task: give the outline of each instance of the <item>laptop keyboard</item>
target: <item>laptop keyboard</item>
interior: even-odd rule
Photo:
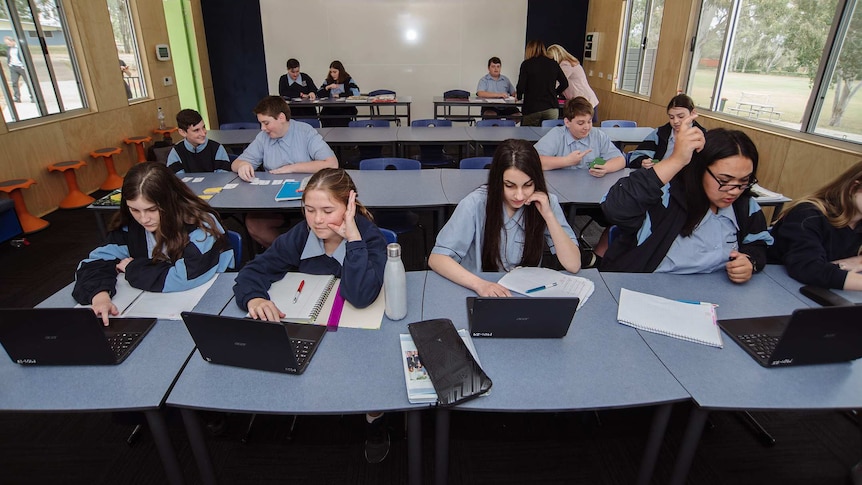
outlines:
[[[142,333],[140,332],[124,332],[111,336],[107,338],[110,348],[118,358],[122,357],[137,340],[141,337]]]
[[[306,361],[314,348],[317,341],[312,340],[295,339],[291,338],[290,341],[294,348],[296,361],[299,366],[304,366]]]
[[[773,354],[780,337],[763,334],[744,334],[737,336],[741,341],[758,355],[764,359],[768,359]]]

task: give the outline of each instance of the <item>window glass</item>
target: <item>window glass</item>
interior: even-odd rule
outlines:
[[[621,63],[618,89],[649,96],[652,84],[657,49],[660,33],[664,0],[631,0],[627,5],[625,36],[622,45],[624,50],[620,58]]]
[[[848,16],[847,29],[841,32],[843,40],[836,45],[836,64],[830,68],[831,72],[824,78],[828,80],[815,125],[815,133],[837,138],[862,142],[862,96],[858,95],[862,82],[862,10],[856,3],[853,14]]]
[[[108,0],[108,7],[118,54],[119,64],[119,72],[129,100],[147,97],[146,84],[143,80],[140,58],[136,35],[130,12],[129,0]]]

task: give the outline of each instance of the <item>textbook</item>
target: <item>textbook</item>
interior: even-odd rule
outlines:
[[[400,334],[400,339],[402,362],[405,377],[405,381],[409,402],[414,404],[425,403],[436,403],[438,398],[432,382],[422,363],[415,345],[410,334]],[[475,347],[467,329],[459,329],[458,333],[477,363],[481,366]]]
[[[218,276],[217,274],[207,282],[197,287],[182,291],[174,292],[150,292],[132,287],[123,274],[117,276],[116,291],[111,301],[118,309],[121,317],[141,317],[146,318],[150,317],[168,320],[181,320],[181,311],[192,311],[203,296],[215,281]],[[91,306],[77,304],[76,308],[88,308]]]
[[[309,176],[300,181],[289,179],[285,180],[275,197],[275,201],[281,201],[298,200],[302,198],[302,193],[305,189],[310,178]]]
[[[376,300],[366,308],[359,309],[343,299],[338,293],[340,279],[330,275],[315,275],[289,271],[282,280],[273,283],[269,291],[270,299],[285,315],[281,320],[287,322],[306,324],[326,325],[335,328],[340,327],[370,329],[379,329],[382,323],[385,307],[385,296],[382,288]]]
[[[617,320],[621,323],[638,329],[719,348],[724,347],[715,312],[715,304],[703,302],[673,300],[622,288],[620,294]]]
[[[754,184],[751,188],[751,193],[755,196],[755,200],[759,202],[779,202],[788,199],[783,194],[777,193],[769,190],[763,187],[758,184]]]
[[[498,283],[510,290],[531,297],[576,297],[580,299],[578,310],[582,307],[594,291],[595,285],[591,280],[581,277],[567,275],[560,272],[546,268],[532,267],[517,267],[502,277]]]

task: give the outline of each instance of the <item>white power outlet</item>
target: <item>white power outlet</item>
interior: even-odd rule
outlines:
[[[165,86],[169,86],[173,84],[173,80],[171,76],[165,76],[163,79],[163,85]]]
[[[588,73],[591,78],[593,75],[593,71],[592,69],[588,71],[590,72]]]
[[[599,72],[598,76],[601,80],[603,77],[603,73],[601,72]]]

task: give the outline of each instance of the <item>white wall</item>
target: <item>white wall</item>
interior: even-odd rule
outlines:
[[[391,89],[402,95],[413,96],[412,119],[433,118],[432,98],[450,89],[464,89],[474,93],[479,79],[487,73],[487,59],[493,56],[501,57],[503,72],[515,85],[524,53],[527,7],[527,0],[303,0],[260,0],[262,22],[269,88],[271,93],[278,94],[278,78],[284,73],[287,59],[293,57],[300,61],[302,71],[310,75],[318,86],[324,81],[331,61],[340,59],[363,93],[378,89]],[[408,41],[405,34],[410,29],[416,30],[416,41]]]

